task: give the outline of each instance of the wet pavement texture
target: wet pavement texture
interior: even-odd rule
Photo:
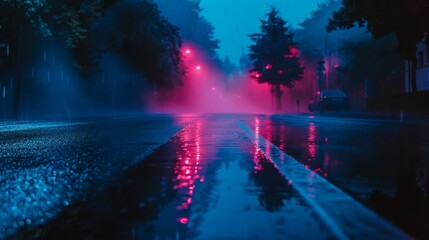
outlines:
[[[3,123],[0,127],[0,240],[12,235],[20,229],[25,230],[44,223],[50,220],[75,201],[86,198],[88,194],[100,191],[104,188],[106,180],[133,166],[159,146],[166,142],[174,134],[193,120],[185,117],[179,119],[163,116],[146,116],[141,118],[129,118],[113,119],[109,118],[85,120],[74,122],[43,122]]]
[[[270,162],[266,161],[261,153],[236,125],[235,118],[207,119],[203,117],[182,130],[166,144],[158,149],[139,164],[131,168],[107,187],[102,193],[68,207],[54,219],[41,227],[16,235],[16,238],[51,239],[226,239],[274,239],[299,238],[305,229],[305,236],[314,239],[331,239],[332,235],[314,211],[294,190],[291,185]]]
[[[136,118],[83,120],[73,125],[17,130],[3,130],[0,125],[1,148],[2,194],[6,194],[3,199],[0,238],[21,239],[341,239],[342,235],[336,234],[332,226],[284,174],[271,161],[237,123],[243,124],[297,160],[314,175],[322,176],[400,226],[413,236],[426,236],[422,227],[428,219],[426,190],[428,183],[425,153],[424,124],[399,124],[395,122],[303,116],[225,115],[193,116],[157,116]],[[388,234],[380,232],[365,239],[387,239]],[[360,238],[359,231],[348,233],[346,238]],[[401,221],[409,221],[414,229],[401,225]],[[398,183],[402,178],[406,184],[403,190]],[[403,239],[404,235],[398,234],[396,239]],[[409,206],[410,200],[419,204]],[[167,143],[162,144],[180,129]],[[396,221],[391,215],[402,218]]]
[[[258,128],[259,134],[316,173],[324,177],[411,235],[419,239],[429,239],[429,198],[428,194],[429,186],[429,126],[426,121],[403,122],[392,120],[387,120],[309,116],[278,116],[256,116],[252,119],[247,119],[246,124],[253,128]]]

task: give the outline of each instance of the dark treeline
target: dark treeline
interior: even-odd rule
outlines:
[[[328,32],[338,29],[349,29],[357,26],[366,28],[371,33],[374,38],[383,38],[392,34],[396,40],[396,50],[403,59],[408,60],[410,72],[411,88],[413,92],[417,91],[416,75],[417,59],[416,55],[417,49],[417,44],[423,42],[429,43],[428,32],[429,34],[429,2],[426,0],[412,0],[408,1],[394,0],[381,0],[377,1],[365,0],[342,0],[341,8],[334,12],[332,17],[329,21],[327,28]]]
[[[219,40],[214,38],[214,27],[200,15],[202,10],[199,5],[199,1],[191,0],[155,0],[164,16],[173,24],[179,28],[179,32],[184,41],[190,41],[200,49],[204,49],[211,58],[216,61],[217,59],[216,51],[219,46]]]
[[[306,19],[301,24],[302,28],[296,31],[297,40],[303,61],[306,68],[304,82],[305,86],[313,85],[313,91],[308,91],[308,87],[297,89],[296,98],[309,97],[307,92],[311,92],[313,96],[318,88],[318,82],[313,82],[317,79],[316,72],[318,60],[324,60],[325,74],[322,89],[339,89],[345,91],[351,99],[353,110],[367,110],[367,99],[381,98],[399,94],[404,92],[405,79],[404,64],[401,60],[402,55],[398,48],[398,39],[396,35],[391,33],[378,37],[371,31],[353,23],[347,27],[327,28],[333,24],[333,18],[345,20],[347,16],[333,14],[344,10],[343,1],[331,0],[322,4]],[[367,22],[363,20],[363,26],[367,26]],[[384,21],[381,17],[379,21]]]
[[[368,110],[367,102],[379,98],[386,98],[405,92],[405,69],[403,60],[408,60],[413,85],[412,91],[416,91],[416,46],[426,40],[429,24],[427,12],[429,4],[424,1],[411,1],[401,8],[399,1],[386,2],[381,4],[365,0],[347,1],[330,0],[320,4],[316,10],[306,19],[302,22],[300,28],[290,31],[295,34],[295,41],[282,40],[283,43],[289,42],[296,49],[305,73],[292,84],[285,85],[293,89],[285,89],[290,95],[290,108],[301,103],[306,106],[316,97],[318,90],[344,90],[351,99],[353,110]],[[265,59],[258,63],[253,61],[253,69],[259,68],[254,73],[259,82],[277,82],[271,75],[269,81],[263,80],[271,70],[272,66],[267,64],[270,60]],[[262,44],[260,48],[261,53],[269,53],[270,57],[276,55],[276,51],[288,55],[287,50],[282,50],[280,46],[275,45],[275,51],[270,52],[270,48],[274,43]],[[316,74],[321,62],[324,68],[321,78]],[[256,51],[251,48],[251,55]],[[290,69],[299,69],[297,66]],[[285,80],[285,75],[280,77]]]
[[[183,67],[181,49],[182,41],[181,30],[164,17],[158,8],[157,3],[149,0],[60,0],[10,1],[0,1],[0,85],[1,89],[0,112],[2,118],[23,119],[37,117],[65,117],[94,114],[98,111],[104,112],[137,110],[144,107],[146,94],[158,89],[170,89],[181,84],[187,70]],[[206,22],[207,32],[194,32],[194,38],[207,38],[211,46],[203,45],[213,56],[218,43],[212,38],[212,26]]]

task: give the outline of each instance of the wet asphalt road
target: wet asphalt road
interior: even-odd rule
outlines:
[[[140,117],[91,119],[69,122],[50,123],[36,122],[24,124],[0,123],[0,154],[1,188],[0,238],[31,239],[325,239],[340,238],[333,228],[295,188],[293,183],[274,166],[236,123],[240,122],[301,163],[307,169],[322,176],[412,235],[422,239],[428,238],[429,213],[427,192],[429,175],[428,144],[428,126],[423,122],[401,123],[395,121],[298,115],[294,116],[234,115],[186,116],[153,115]],[[359,230],[355,235],[348,233],[348,237],[359,238]],[[376,237],[382,238],[388,236],[381,232]]]
[[[69,207],[76,201],[88,198],[91,194],[101,190],[109,179],[113,179],[125,170],[139,162],[192,120],[185,117],[178,119],[165,116],[146,116],[139,118],[120,118],[86,119],[70,122],[36,122],[14,123],[0,123],[0,239],[13,235],[20,229],[25,230],[44,223],[54,218],[65,208]]]

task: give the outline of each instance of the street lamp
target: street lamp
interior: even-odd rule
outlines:
[[[322,87],[325,76],[324,71],[326,70],[324,66],[325,61],[321,60],[320,60],[316,63],[318,64],[317,66],[317,70],[318,82],[319,92],[321,92],[322,91]]]

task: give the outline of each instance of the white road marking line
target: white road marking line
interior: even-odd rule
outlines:
[[[368,239],[377,239],[379,234],[391,239],[412,239],[399,229],[391,224],[338,188],[324,178],[309,169],[292,157],[267,140],[259,134],[259,127],[255,132],[242,122],[238,121],[238,125],[261,151],[267,159],[271,161],[289,181],[291,181],[294,188],[307,202],[315,211],[337,239],[347,239],[365,236]],[[348,211],[343,215],[337,213],[342,211]],[[356,225],[347,226],[350,222]],[[348,217],[355,217],[355,219],[348,219]],[[333,209],[337,205],[338,209]]]

